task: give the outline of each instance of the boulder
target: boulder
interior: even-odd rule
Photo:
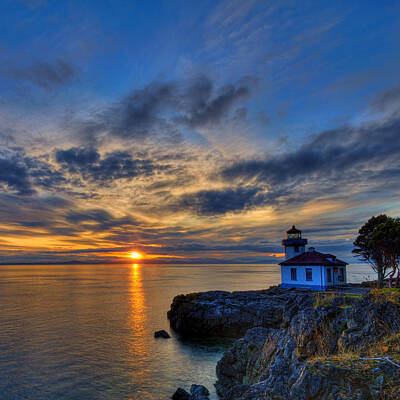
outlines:
[[[159,330],[154,333],[154,338],[162,338],[167,339],[171,337],[165,330]]]
[[[201,385],[195,385],[194,383],[191,387],[190,392],[191,393],[190,400],[209,400],[209,392],[207,388]]]
[[[207,388],[201,385],[199,385],[193,384],[190,389],[190,393],[189,393],[185,390],[179,387],[172,397],[173,400],[209,400],[209,392]]]
[[[181,388],[178,388],[174,394],[173,393],[172,400],[191,400],[190,395],[187,391]]]

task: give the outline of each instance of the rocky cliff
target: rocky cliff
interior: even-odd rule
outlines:
[[[284,321],[289,321],[300,309],[311,306],[314,300],[313,295],[311,291],[290,290],[274,287],[267,290],[239,292],[233,292],[215,291],[176,296],[167,315],[173,329],[183,335],[196,336],[215,336],[237,338],[243,336],[249,328],[258,326],[276,328],[280,327]]]
[[[400,303],[384,297],[378,299],[371,294],[362,296],[343,296],[317,295],[312,292],[273,288],[265,291],[228,293],[224,292],[212,292],[176,297],[169,313],[172,327],[185,334],[204,334],[236,337],[246,332],[224,355],[217,365],[217,392],[223,400],[293,399],[359,399],[400,398],[400,368],[393,364],[394,357],[400,357]],[[380,397],[384,387],[386,397]],[[381,358],[374,361],[368,358]]]

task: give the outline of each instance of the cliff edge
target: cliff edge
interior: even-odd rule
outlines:
[[[262,291],[242,292],[209,292],[176,297],[168,314],[173,328],[184,334],[217,335],[227,337],[244,336],[235,342],[218,363],[216,389],[222,400],[317,399],[335,400],[352,399],[400,399],[400,312],[400,291],[376,291],[363,295],[340,295],[276,288]]]

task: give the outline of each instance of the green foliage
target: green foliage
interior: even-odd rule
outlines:
[[[400,259],[400,219],[390,217],[384,214],[371,218],[360,228],[358,237],[353,243],[355,247],[352,252],[363,261],[369,262],[378,275],[378,282],[380,289],[383,285],[384,280],[392,271],[391,278],[397,270],[398,271]]]

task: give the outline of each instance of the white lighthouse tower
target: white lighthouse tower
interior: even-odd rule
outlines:
[[[287,238],[281,241],[285,249],[285,261],[280,262],[281,272],[282,287],[293,288],[293,287],[302,288],[307,288],[315,290],[325,290],[330,287],[345,285],[347,281],[346,272],[347,263],[339,259],[332,254],[320,253],[310,246],[306,252],[305,247],[309,240],[302,238],[301,231],[296,229],[294,225],[287,232]]]
[[[308,242],[308,239],[303,239],[301,234],[301,230],[296,229],[293,224],[292,228],[287,231],[287,239],[282,240],[282,244],[285,248],[285,259],[287,260],[294,257],[299,255],[305,252],[305,246]]]

